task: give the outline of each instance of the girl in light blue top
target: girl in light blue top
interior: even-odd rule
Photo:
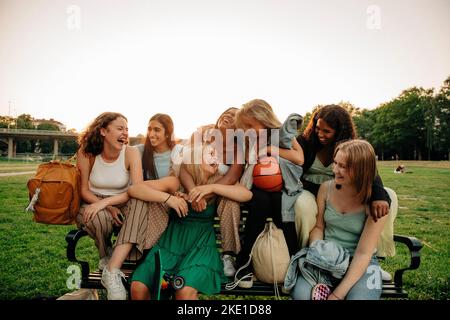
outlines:
[[[171,152],[177,149],[173,137],[174,127],[172,119],[167,114],[156,114],[149,119],[147,134],[144,145],[137,146],[142,155],[142,170],[144,180],[134,185],[138,188],[128,189],[128,194],[131,198],[126,213],[126,218],[122,226],[122,231],[117,238],[115,247],[107,265],[103,270],[102,277],[102,282],[108,293],[108,300],[126,300],[127,293],[121,279],[125,275],[119,270],[126,259],[136,261],[142,257],[144,250],[151,248],[157,241],[168,225],[168,209],[172,208],[179,213],[186,213],[188,208],[184,200],[171,196],[179,187],[179,181],[176,176],[170,175],[171,159]]]
[[[334,161],[333,172],[335,176],[334,180],[322,183],[317,196],[318,214],[316,224],[310,234],[309,240],[311,244],[317,240],[327,240],[334,241],[349,251],[352,257],[351,261],[344,277],[340,280],[334,281],[335,285],[328,300],[379,299],[381,295],[381,271],[375,256],[377,243],[384,226],[387,215],[375,221],[368,217],[370,199],[372,195],[372,185],[376,175],[376,164],[374,148],[365,140],[350,140],[337,146],[334,155]],[[293,299],[311,299],[312,286],[300,274],[292,293]]]

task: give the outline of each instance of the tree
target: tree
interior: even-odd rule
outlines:
[[[43,122],[45,123],[41,123],[35,128],[38,130],[45,130],[56,131],[60,131],[60,128],[56,125],[51,123]]]
[[[75,154],[78,148],[78,143],[75,141],[63,141],[61,147],[61,153],[64,154]]]
[[[437,151],[442,153],[448,161],[450,158],[450,75],[444,82],[440,90],[436,96],[433,103],[434,125],[433,145]]]
[[[22,114],[18,116],[16,120],[16,127],[19,129],[34,129],[34,126],[32,122],[33,118],[28,114]]]
[[[7,116],[0,116],[0,128],[9,128],[11,124],[12,123],[14,122],[14,118]]]

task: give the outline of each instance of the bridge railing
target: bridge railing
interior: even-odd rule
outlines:
[[[78,136],[78,133],[66,132],[62,131],[50,130],[46,130],[26,129],[16,129],[0,128],[0,133],[17,134],[26,134],[47,135],[51,135],[70,136],[74,136],[74,137]]]

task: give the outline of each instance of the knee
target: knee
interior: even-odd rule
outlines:
[[[311,300],[311,293],[312,287],[307,281],[302,278],[302,276],[299,276],[295,285],[291,293],[291,296],[293,300]]]
[[[104,233],[108,233],[112,227],[113,224],[111,214],[106,209],[102,209],[104,210],[101,210],[92,218],[90,220],[86,225],[88,228],[98,230],[96,229],[101,229]]]
[[[305,219],[311,218],[315,218],[317,214],[318,209],[317,208],[317,204],[315,198],[312,194],[305,190],[304,190],[300,196],[297,199],[295,203],[294,209],[296,217],[296,219],[304,220]]]
[[[198,298],[198,292],[195,288],[188,286],[186,286],[182,288],[178,290],[177,290],[175,294],[176,300],[197,300]]]
[[[131,284],[131,299],[134,300],[149,300],[150,298],[150,293],[149,289],[146,285],[142,283],[137,281],[133,281]]]

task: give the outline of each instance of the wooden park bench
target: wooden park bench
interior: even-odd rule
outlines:
[[[422,247],[422,243],[417,238],[408,236],[394,235],[394,241],[401,243],[407,246],[409,250],[410,256],[409,266],[396,270],[392,282],[383,281],[381,298],[399,298],[404,299],[408,298],[408,294],[403,287],[403,274],[405,271],[418,269],[420,265],[420,251]],[[105,289],[101,283],[101,278],[102,272],[98,270],[91,271],[88,262],[79,260],[76,256],[76,247],[79,240],[83,237],[89,235],[83,229],[71,230],[66,236],[67,246],[67,257],[69,261],[78,263],[81,267],[81,279],[80,288]],[[222,285],[221,295],[252,296],[275,296],[274,288],[273,284],[263,283],[255,280],[253,286],[248,289],[237,287],[232,290],[226,290],[224,285]],[[127,261],[123,264],[122,268],[127,280],[137,266],[136,262]],[[219,221],[217,217],[214,226],[216,235],[218,250],[221,251]],[[247,210],[243,209],[241,214],[240,233],[242,235]],[[278,291],[282,295],[287,295],[281,292],[281,285]]]

